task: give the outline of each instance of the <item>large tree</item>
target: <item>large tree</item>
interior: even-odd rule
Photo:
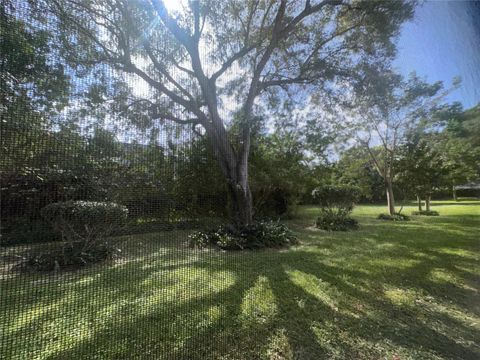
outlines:
[[[50,0],[46,3],[60,29],[58,34],[62,41],[65,59],[79,74],[96,74],[96,79],[105,79],[97,74],[107,69],[114,82],[109,85],[99,80],[95,93],[104,92],[96,98],[105,101],[110,95],[112,110],[118,111],[135,122],[145,124],[168,121],[204,129],[227,182],[232,201],[232,215],[236,223],[243,224],[252,222],[252,198],[248,178],[248,163],[251,141],[251,128],[256,106],[268,99],[273,106],[278,96],[289,95],[298,100],[307,98],[306,94],[313,94],[318,103],[326,103],[326,95],[342,96],[347,85],[361,79],[364,72],[388,62],[395,54],[393,37],[397,35],[401,24],[412,15],[415,1],[323,0],[319,1],[255,0],[221,0],[189,1],[182,11],[170,12],[162,0]],[[240,130],[233,137],[228,128],[234,111],[239,118]],[[138,86],[140,80],[148,84],[148,91],[141,96],[125,84]]]

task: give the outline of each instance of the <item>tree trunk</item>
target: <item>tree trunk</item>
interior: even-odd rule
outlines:
[[[253,205],[251,191],[249,186],[248,173],[248,166],[249,142],[244,143],[243,151],[238,154],[231,145],[228,139],[226,131],[222,128],[218,129],[207,125],[207,134],[218,162],[227,182],[227,186],[229,194],[230,216],[232,221],[235,226],[244,226],[252,223],[253,213]]]
[[[252,223],[253,211],[252,197],[248,179],[248,162],[244,159],[237,162],[235,157],[230,159],[237,163],[237,165],[225,169],[230,199],[230,216],[235,226],[244,226]]]
[[[253,210],[252,212],[252,197],[248,182],[237,182],[229,180],[228,188],[230,195],[230,205],[231,217],[233,221],[236,226],[244,226],[252,223]]]
[[[386,180],[385,184],[386,188],[387,201],[389,214],[392,215],[396,214],[395,213],[395,203],[393,191],[392,183],[390,180]]]
[[[456,186],[452,186],[452,192],[454,201],[458,201],[457,194],[455,187]]]
[[[239,161],[236,154],[232,151],[221,152],[222,149],[218,147],[214,148],[219,164],[227,182],[227,187],[229,194],[230,218],[235,226],[242,226],[251,224],[253,215],[253,205],[251,192],[248,179],[248,158],[244,158]]]
[[[252,196],[248,180],[248,174],[244,167],[247,166],[247,162],[242,165],[240,165],[235,168],[226,168],[222,166],[227,182],[227,186],[229,194],[230,218],[235,226],[243,226],[251,224],[253,219],[253,207]],[[221,165],[225,165],[222,162]]]
[[[417,201],[418,207],[418,211],[422,211],[422,201],[420,195],[417,195]]]
[[[233,155],[234,162],[236,166],[230,168],[227,175],[228,187],[230,194],[231,217],[236,227],[237,226],[243,226],[251,224],[253,220],[253,206],[251,190],[249,186],[248,171],[248,153],[242,153],[238,156]]]
[[[430,206],[431,196],[429,193],[426,197],[425,201],[426,203],[426,211],[430,211]]]

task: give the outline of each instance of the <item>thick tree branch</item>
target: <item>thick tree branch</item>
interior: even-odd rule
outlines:
[[[169,89],[162,83],[155,80],[131,62],[126,64],[121,67],[124,71],[137,74],[140,77],[145,81],[151,86],[156,89],[168,96],[169,98],[197,116],[200,116],[200,113],[203,114],[195,105],[195,104],[184,98],[178,95],[174,92]]]
[[[227,71],[234,62],[240,59],[261,44],[261,42],[257,42],[257,43],[246,46],[241,49],[222,64],[221,68],[214,73],[210,78],[212,81],[216,81],[225,71]]]
[[[194,118],[182,119],[169,113],[157,112],[159,113],[153,113],[152,116],[154,119],[169,120],[182,125],[192,124],[193,125],[202,124],[201,120],[197,118]]]
[[[158,60],[154,55],[152,50],[148,44],[147,43],[144,47],[147,54],[154,65],[155,69],[165,76],[165,78],[184,94],[192,103],[195,102],[195,101],[192,95],[172,77],[162,64],[160,64]]]

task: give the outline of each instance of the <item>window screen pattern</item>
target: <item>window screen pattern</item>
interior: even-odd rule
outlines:
[[[187,237],[195,230],[205,229],[223,222],[227,214],[227,194],[215,158],[204,137],[195,127],[164,121],[149,121],[142,103],[131,98],[149,97],[148,85],[137,78],[122,75],[113,68],[94,64],[74,67],[63,47],[62,25],[52,14],[44,13],[34,2],[14,1],[1,4],[1,160],[1,225],[0,358],[5,359],[171,359],[214,358],[236,353],[245,345],[236,342],[234,333],[220,330],[235,318],[240,328],[239,308],[250,303],[240,304],[245,285],[239,286],[238,277],[252,278],[256,270],[242,267],[243,255],[190,248]],[[72,33],[73,41],[81,41],[81,34]],[[253,337],[257,332],[248,328],[248,333]],[[263,290],[261,277],[257,286]]]
[[[129,359],[271,359],[479,359],[478,255],[479,201],[435,201],[432,185],[449,195],[452,189],[478,189],[478,105],[468,110],[446,100],[459,84],[455,78],[452,91],[435,77],[396,75],[391,68],[398,47],[409,46],[414,59],[396,58],[406,67],[420,64],[419,49],[437,47],[432,34],[445,43],[477,44],[456,15],[477,12],[479,2],[428,2],[418,19],[430,18],[437,22],[419,21],[414,17],[417,1],[245,0],[0,0],[0,360]],[[449,140],[438,154],[402,147],[415,122],[404,123],[405,113],[414,114],[426,147]],[[429,117],[422,94],[454,115],[454,122],[424,128],[424,115]],[[463,55],[473,70],[465,81],[467,91],[478,77],[474,56]],[[436,18],[435,6],[451,16],[450,25]],[[438,182],[445,169],[455,176],[442,185]],[[399,167],[411,164],[404,176],[393,176]],[[427,29],[417,40],[416,23]],[[433,28],[440,23],[451,35]],[[425,197],[427,211],[423,212],[421,195]],[[450,53],[462,53],[455,45]],[[407,37],[398,38],[407,27]]]

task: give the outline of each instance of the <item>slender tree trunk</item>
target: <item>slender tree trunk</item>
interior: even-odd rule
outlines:
[[[455,187],[455,185],[453,185],[452,188],[452,192],[454,201],[458,201],[457,194]]]
[[[426,206],[426,211],[430,211],[430,207],[431,195],[429,194],[427,195],[426,196],[426,200],[425,198]]]
[[[394,215],[395,213],[395,203],[393,191],[393,188],[391,180],[387,179],[385,182],[387,199],[388,210],[390,215]]]
[[[418,211],[422,211],[422,201],[420,195],[417,195],[417,201],[418,207]]]

